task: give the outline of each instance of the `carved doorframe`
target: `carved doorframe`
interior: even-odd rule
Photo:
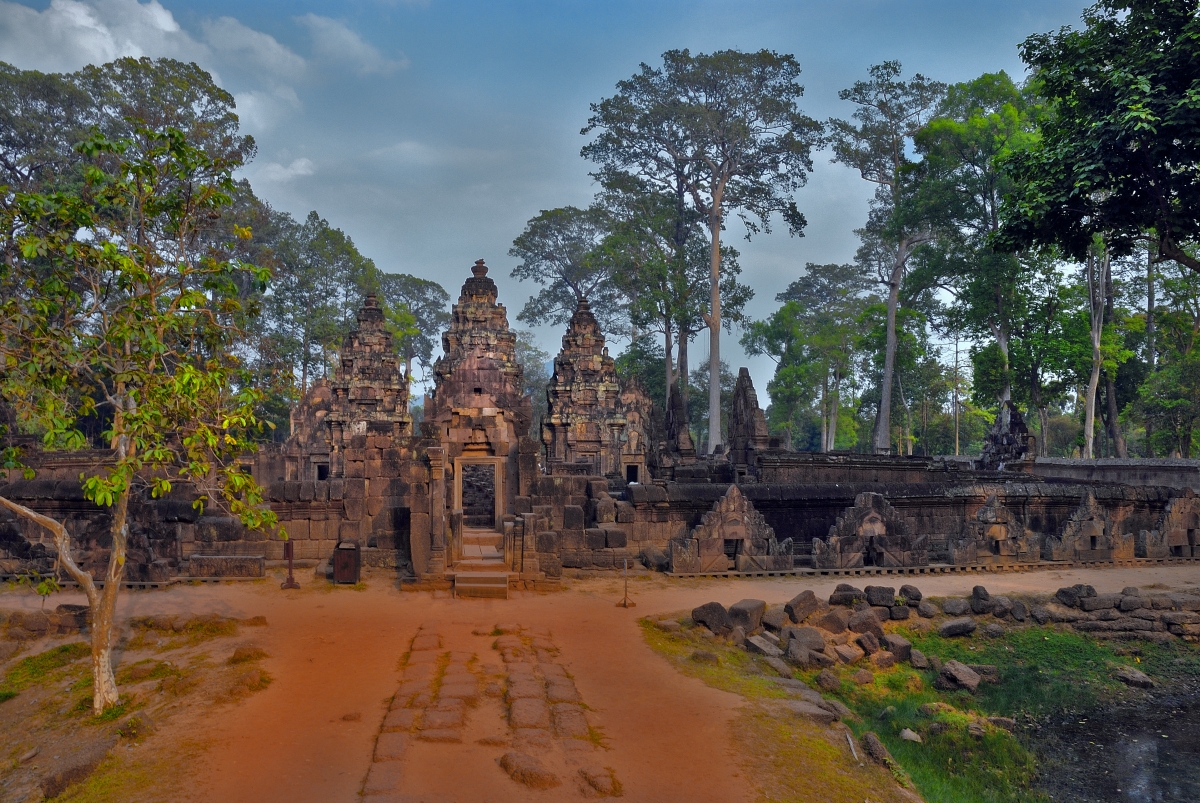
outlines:
[[[462,511],[462,469],[463,465],[476,464],[492,465],[494,469],[495,486],[494,491],[494,511],[493,530],[502,531],[501,523],[503,519],[504,509],[504,501],[506,497],[506,482],[505,469],[507,462],[507,457],[479,456],[461,456],[454,458],[454,481],[452,499],[452,510]]]

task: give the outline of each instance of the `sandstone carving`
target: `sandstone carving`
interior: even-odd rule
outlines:
[[[856,497],[854,506],[846,510],[830,530],[827,539],[813,539],[813,565],[818,568],[854,568],[866,565],[885,566],[905,566],[924,565],[928,563],[928,546],[926,536],[912,536],[907,525],[882,495],[865,491]]]

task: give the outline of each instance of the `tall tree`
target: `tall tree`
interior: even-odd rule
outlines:
[[[881,280],[888,289],[886,334],[880,404],[873,434],[873,450],[882,454],[890,451],[891,412],[897,344],[897,309],[908,260],[915,249],[935,238],[933,226],[911,179],[913,162],[910,156],[914,137],[936,109],[944,91],[944,85],[918,74],[906,81],[901,79],[901,63],[892,60],[869,68],[870,80],[856,82],[851,88],[840,91],[839,97],[856,105],[853,122],[837,119],[829,120],[828,128],[835,161],[857,169],[862,177],[876,186],[868,224],[860,233],[865,242],[858,261],[878,266]]]
[[[776,362],[776,372],[768,387],[773,407],[779,407],[789,424],[795,423],[797,410],[815,402],[820,422],[819,450],[823,452],[836,448],[838,426],[844,394],[853,378],[862,331],[862,314],[867,306],[879,300],[871,294],[872,277],[859,265],[821,265],[807,263],[804,274],[775,298],[784,305],[768,319],[750,324],[741,341],[749,354],[766,354]]]
[[[280,234],[274,250],[276,265],[275,280],[265,303],[282,351],[287,355],[298,377],[301,395],[306,392],[313,377],[326,374],[332,353],[353,324],[355,315],[366,293],[378,289],[378,272],[373,262],[358,251],[353,242],[344,232],[331,226],[315,211],[311,211],[302,224],[285,215],[278,223]]]
[[[748,233],[769,232],[771,215],[781,213],[794,236],[802,233],[805,221],[790,196],[805,183],[812,166],[810,151],[819,139],[821,124],[801,113],[796,103],[804,91],[797,80],[801,70],[794,57],[765,50],[750,54],[731,50],[693,56],[687,49],[664,52],[661,70],[644,64],[634,77],[618,83],[618,94],[592,105],[592,115],[582,133],[599,132],[581,154],[603,166],[601,173],[627,173],[660,191],[687,199],[706,224],[709,236],[709,308],[703,320],[709,331],[709,452],[721,445],[720,363],[722,232],[728,214],[737,211]]]
[[[1087,260],[1095,238],[1102,235],[1113,257],[1130,255],[1139,241],[1153,242],[1156,260],[1175,260],[1199,272],[1200,262],[1185,246],[1200,237],[1200,173],[1191,167],[1200,162],[1200,95],[1195,90],[1196,66],[1200,61],[1200,4],[1195,0],[1103,0],[1083,13],[1084,29],[1029,36],[1020,47],[1021,56],[1034,72],[1051,111],[1042,125],[1038,146],[1014,153],[1004,163],[1014,179],[1014,192],[1006,206],[998,244],[1013,250],[1035,244],[1055,244],[1076,261]]]
[[[240,455],[255,448],[252,436],[259,425],[253,411],[261,395],[242,381],[240,365],[230,348],[245,317],[237,274],[250,270],[256,283],[266,280],[266,272],[207,253],[198,234],[229,204],[233,170],[241,164],[236,154],[215,159],[189,143],[179,129],[137,129],[137,144],[96,135],[79,146],[88,163],[83,186],[73,193],[18,194],[3,200],[0,225],[14,235],[0,264],[0,399],[11,404],[24,427],[40,434],[46,449],[69,451],[89,447],[81,423],[103,407],[108,421],[104,435],[112,451],[111,462],[81,475],[84,498],[110,511],[110,555],[103,588],[74,562],[69,534],[62,523],[2,497],[0,505],[51,531],[60,564],[83,589],[91,610],[93,709],[98,714],[119,703],[112,658],[116,604],[124,573],[131,497],[141,485],[157,498],[179,483],[192,484],[198,493],[196,507],[218,502],[252,528],[271,530],[277,524],[252,477],[239,464]],[[9,451],[7,468],[19,468]]]
[[[597,205],[584,209],[566,207],[543,211],[527,223],[525,231],[515,239],[508,255],[521,260],[511,275],[521,281],[531,280],[543,287],[538,295],[530,298],[518,316],[518,320],[530,324],[564,325],[574,313],[580,300],[586,299],[604,330],[611,333],[622,332],[628,317],[627,302],[619,284],[613,282],[609,263],[600,256],[598,249],[610,230],[611,221],[607,211]]]
[[[412,363],[417,360],[425,370],[432,364],[433,352],[440,343],[440,336],[450,323],[450,294],[437,282],[406,274],[380,273],[377,278],[380,293],[389,319],[395,323],[403,317],[402,325],[392,327],[397,351],[405,359],[405,376],[412,379]]]

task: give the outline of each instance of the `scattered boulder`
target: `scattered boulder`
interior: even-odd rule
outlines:
[[[969,635],[974,632],[977,626],[975,620],[968,616],[957,618],[943,623],[939,629],[939,634],[943,637],[957,637]]]
[[[681,631],[682,627],[679,622],[671,619],[657,621],[655,625],[659,630],[670,633],[677,633]]]
[[[581,778],[594,790],[601,796],[614,796],[618,794],[619,787],[611,770],[595,765],[591,765],[580,768],[579,773]]]
[[[899,735],[902,740],[918,743],[923,743],[922,737],[907,727],[901,730]]]
[[[858,612],[852,615],[847,625],[848,629],[856,633],[864,633],[869,632],[874,634],[878,639],[884,635],[878,619],[873,611],[867,610]]]
[[[690,659],[695,662],[712,665],[717,665],[720,663],[719,656],[710,651],[704,650],[696,650],[691,654]]]
[[[1073,587],[1062,587],[1055,593],[1055,599],[1061,604],[1067,607],[1073,608],[1078,607],[1079,601],[1079,593],[1077,589]]]
[[[1116,678],[1127,685],[1137,688],[1141,688],[1146,689],[1155,687],[1154,681],[1143,672],[1135,668],[1128,666],[1124,666],[1115,673]]]
[[[984,629],[984,635],[990,638],[998,638],[1003,636],[1005,632],[1004,628],[1000,625],[995,623],[988,623]]]
[[[993,716],[988,718],[988,722],[994,726],[1008,731],[1013,732],[1016,730],[1017,724],[1015,720],[1011,718],[999,716]]]
[[[783,605],[776,605],[768,607],[762,618],[762,626],[767,629],[778,632],[790,622],[790,618]]]
[[[766,601],[755,599],[744,599],[735,603],[728,609],[727,614],[733,627],[741,626],[747,634],[760,630],[762,617],[766,610]]]
[[[966,599],[956,598],[945,599],[942,605],[943,612],[949,616],[962,616],[968,613],[971,609],[970,603]]]
[[[896,658],[892,653],[884,651],[879,651],[870,656],[871,663],[879,669],[885,669],[890,668],[896,664]]]
[[[982,679],[980,675],[966,665],[954,660],[945,663],[941,669],[935,682],[935,687],[944,690],[956,690],[963,689],[974,693]]]
[[[746,637],[745,645],[745,649],[750,652],[770,657],[782,657],[783,651],[778,647],[771,643],[768,639],[761,635]]]
[[[922,592],[916,587],[910,584],[905,584],[900,587],[899,592],[899,596],[905,599],[907,605],[914,607],[923,600]]]
[[[908,660],[913,667],[917,669],[925,669],[929,668],[929,662],[924,653],[917,649],[912,648]]]
[[[1013,609],[1013,602],[1008,597],[1002,596],[996,596],[992,598],[993,605],[992,610],[992,615],[1000,619],[1005,618],[1011,614]]]
[[[967,664],[969,668],[981,677],[982,681],[990,683],[999,683],[1000,679],[999,670],[996,665],[978,664]]]
[[[806,649],[816,651],[822,651],[825,647],[825,641],[821,631],[814,627],[808,626],[788,627],[783,630],[781,636],[781,642],[786,641],[793,643],[798,643]]]
[[[113,742],[109,739],[83,746],[74,752],[63,755],[61,759],[56,759],[44,777],[40,781],[41,794],[47,798],[54,798],[61,794],[67,787],[88,777],[106,756]]]
[[[730,633],[729,640],[732,645],[738,647],[743,647],[746,639],[746,631],[741,625],[737,625]]]
[[[911,614],[911,608],[905,605],[903,606],[893,606],[890,610],[890,619],[894,621],[901,621],[909,619]]]
[[[978,585],[973,588],[969,603],[972,612],[978,615],[990,613],[994,607],[994,603],[989,593],[983,585]]]
[[[815,681],[818,686],[827,691],[835,691],[841,688],[841,682],[837,675],[828,669],[824,669],[816,676]]]
[[[852,615],[843,609],[836,608],[831,610],[817,620],[816,625],[819,628],[835,635],[845,632]]]
[[[535,758],[525,753],[510,751],[502,756],[499,761],[500,766],[517,782],[532,788],[547,789],[560,785],[560,781],[556,775],[543,767]]]
[[[1029,610],[1027,605],[1021,600],[1013,600],[1012,605],[1011,614],[1014,620],[1022,623],[1026,621],[1029,615]]]
[[[811,590],[804,590],[784,605],[784,610],[793,623],[799,624],[822,607],[822,603]]]
[[[1039,625],[1045,625],[1051,621],[1051,617],[1048,609],[1043,606],[1034,606],[1030,611],[1030,617]]]
[[[727,611],[719,602],[712,601],[704,604],[692,610],[691,615],[693,621],[706,627],[715,634],[724,635],[732,630],[733,624]]]
[[[851,676],[851,678],[857,685],[869,685],[874,683],[874,674],[865,669],[860,669]]]
[[[836,587],[834,592],[830,596],[828,601],[830,605],[852,605],[855,601],[864,599],[864,591],[848,584],[842,583]]]
[[[1127,595],[1123,594],[1117,607],[1123,612],[1129,612],[1141,609],[1147,606],[1147,601],[1139,595]]]
[[[872,655],[880,650],[880,639],[876,637],[873,633],[867,632],[858,636],[855,640],[855,644],[867,655]]]
[[[1089,612],[1112,609],[1118,606],[1122,598],[1120,594],[1105,594],[1086,597],[1081,597],[1079,601],[1079,607],[1084,611]]]
[[[869,585],[864,588],[864,596],[869,605],[891,608],[895,603],[895,587]]]
[[[986,732],[982,724],[976,721],[970,721],[967,726],[967,730],[968,734],[977,739],[982,739],[986,733]]]
[[[885,634],[881,642],[883,648],[895,656],[896,660],[901,661],[909,661],[914,651],[911,642],[897,634]]]
[[[928,619],[934,618],[938,613],[936,606],[929,602],[923,600],[916,605],[918,615],[923,618]]]
[[[871,732],[866,732],[861,739],[861,743],[866,753],[875,761],[886,766],[892,763],[893,760],[886,748],[875,733]]]
[[[823,725],[831,725],[838,717],[834,712],[806,700],[790,700],[785,703],[785,707],[792,713],[817,722]]]
[[[766,656],[763,661],[782,678],[789,678],[793,677],[792,669],[781,657],[775,656]]]
[[[863,650],[851,644],[842,644],[833,647],[833,651],[842,662],[848,664],[852,664],[862,659],[865,654]]]

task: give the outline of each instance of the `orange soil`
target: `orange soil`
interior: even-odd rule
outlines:
[[[275,679],[269,688],[232,707],[216,707],[199,732],[185,734],[212,746],[195,765],[180,769],[180,800],[332,803],[358,801],[380,725],[401,676],[400,661],[421,624],[435,622],[459,641],[474,628],[508,622],[549,630],[561,653],[557,659],[572,675],[606,746],[594,763],[612,767],[628,801],[749,801],[756,791],[733,747],[730,725],[743,700],[678,673],[644,644],[637,623],[638,617],[687,609],[714,598],[727,605],[747,596],[781,603],[807,587],[826,596],[842,578],[671,581],[658,576],[629,583],[637,608],[617,608],[621,584],[609,578],[571,581],[567,591],[550,594],[519,593],[509,600],[453,600],[443,592],[399,592],[383,573],[368,577],[368,590],[332,589],[302,576],[303,590],[280,592],[275,581],[122,593],[121,616],[189,612],[241,617],[265,615],[270,625],[253,635],[270,656],[261,664]],[[410,800],[579,800],[581,792],[571,783],[542,792],[517,787],[494,763],[505,748],[484,748],[467,743],[422,747],[420,765],[406,760],[406,773],[421,772]],[[914,583],[928,596],[967,594],[978,583],[995,593],[1052,591],[1060,586],[1086,581],[1105,593],[1129,585],[1178,587],[1200,583],[1200,566],[942,576],[848,578],[854,585]],[[473,648],[485,663],[500,664],[489,640],[477,637]],[[33,595],[4,594],[3,606],[39,604]],[[76,595],[63,594],[54,601],[69,602]]]

